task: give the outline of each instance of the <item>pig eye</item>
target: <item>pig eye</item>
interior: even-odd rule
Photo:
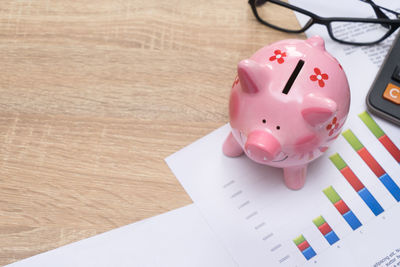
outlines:
[[[280,130],[280,126],[276,126],[276,129],[279,130]]]
[[[262,123],[264,123],[265,125],[266,121],[265,118],[264,120],[263,118]]]

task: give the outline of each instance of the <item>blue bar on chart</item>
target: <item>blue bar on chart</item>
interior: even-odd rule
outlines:
[[[301,235],[294,239],[293,240],[293,241],[305,258],[306,258],[307,261],[316,255],[316,253],[304,237],[305,236]]]
[[[395,199],[399,202],[400,200],[400,188],[386,172],[381,166],[369,152],[359,140],[350,129],[342,133],[343,136],[351,146],[368,166],[371,170],[385,187]]]
[[[325,238],[330,245],[332,245],[338,241],[339,241],[339,238],[326,221],[321,215],[313,220],[314,225],[318,228],[321,233]]]
[[[382,213],[384,210],[382,207],[374,197],[359,179],[350,168],[344,161],[338,153],[337,153],[329,157],[332,162],[341,173],[348,182],[358,194],[367,205],[374,214],[376,216]]]
[[[352,229],[355,230],[361,226],[362,226],[361,222],[359,220],[356,216],[349,208],[346,204],[341,198],[332,186],[329,186],[322,191],[343,217]]]

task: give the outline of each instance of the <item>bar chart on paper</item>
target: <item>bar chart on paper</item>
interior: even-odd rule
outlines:
[[[369,266],[380,262],[394,264],[400,262],[394,255],[400,255],[400,246],[397,241],[400,236],[397,223],[400,219],[400,165],[397,158],[400,130],[382,121],[377,122],[366,111],[349,118],[343,133],[326,153],[309,166],[306,186],[298,191],[289,190],[283,184],[281,170],[257,164],[244,156],[237,158],[228,158],[222,155],[220,146],[229,132],[229,126],[222,127],[167,159],[167,163],[206,218],[210,225],[218,235],[235,260],[241,266]]]

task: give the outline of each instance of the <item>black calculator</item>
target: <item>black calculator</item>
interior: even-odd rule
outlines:
[[[368,106],[371,112],[388,120],[400,126],[400,32],[393,42],[392,46],[383,62],[375,80],[373,83],[366,100]]]

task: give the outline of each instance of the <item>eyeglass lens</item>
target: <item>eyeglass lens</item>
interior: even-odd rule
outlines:
[[[391,27],[386,27],[389,25],[384,25],[377,23],[343,22],[339,21],[331,22],[332,34],[336,39],[347,42],[358,43],[369,43],[377,41],[381,39],[390,31]]]
[[[303,27],[299,23],[296,16],[305,16],[305,15],[292,10],[283,6],[264,0],[256,0],[255,4],[258,15],[263,21],[271,25],[283,30],[294,31],[300,31]],[[306,16],[308,19],[312,19],[310,17]],[[286,0],[282,2],[287,2]]]

